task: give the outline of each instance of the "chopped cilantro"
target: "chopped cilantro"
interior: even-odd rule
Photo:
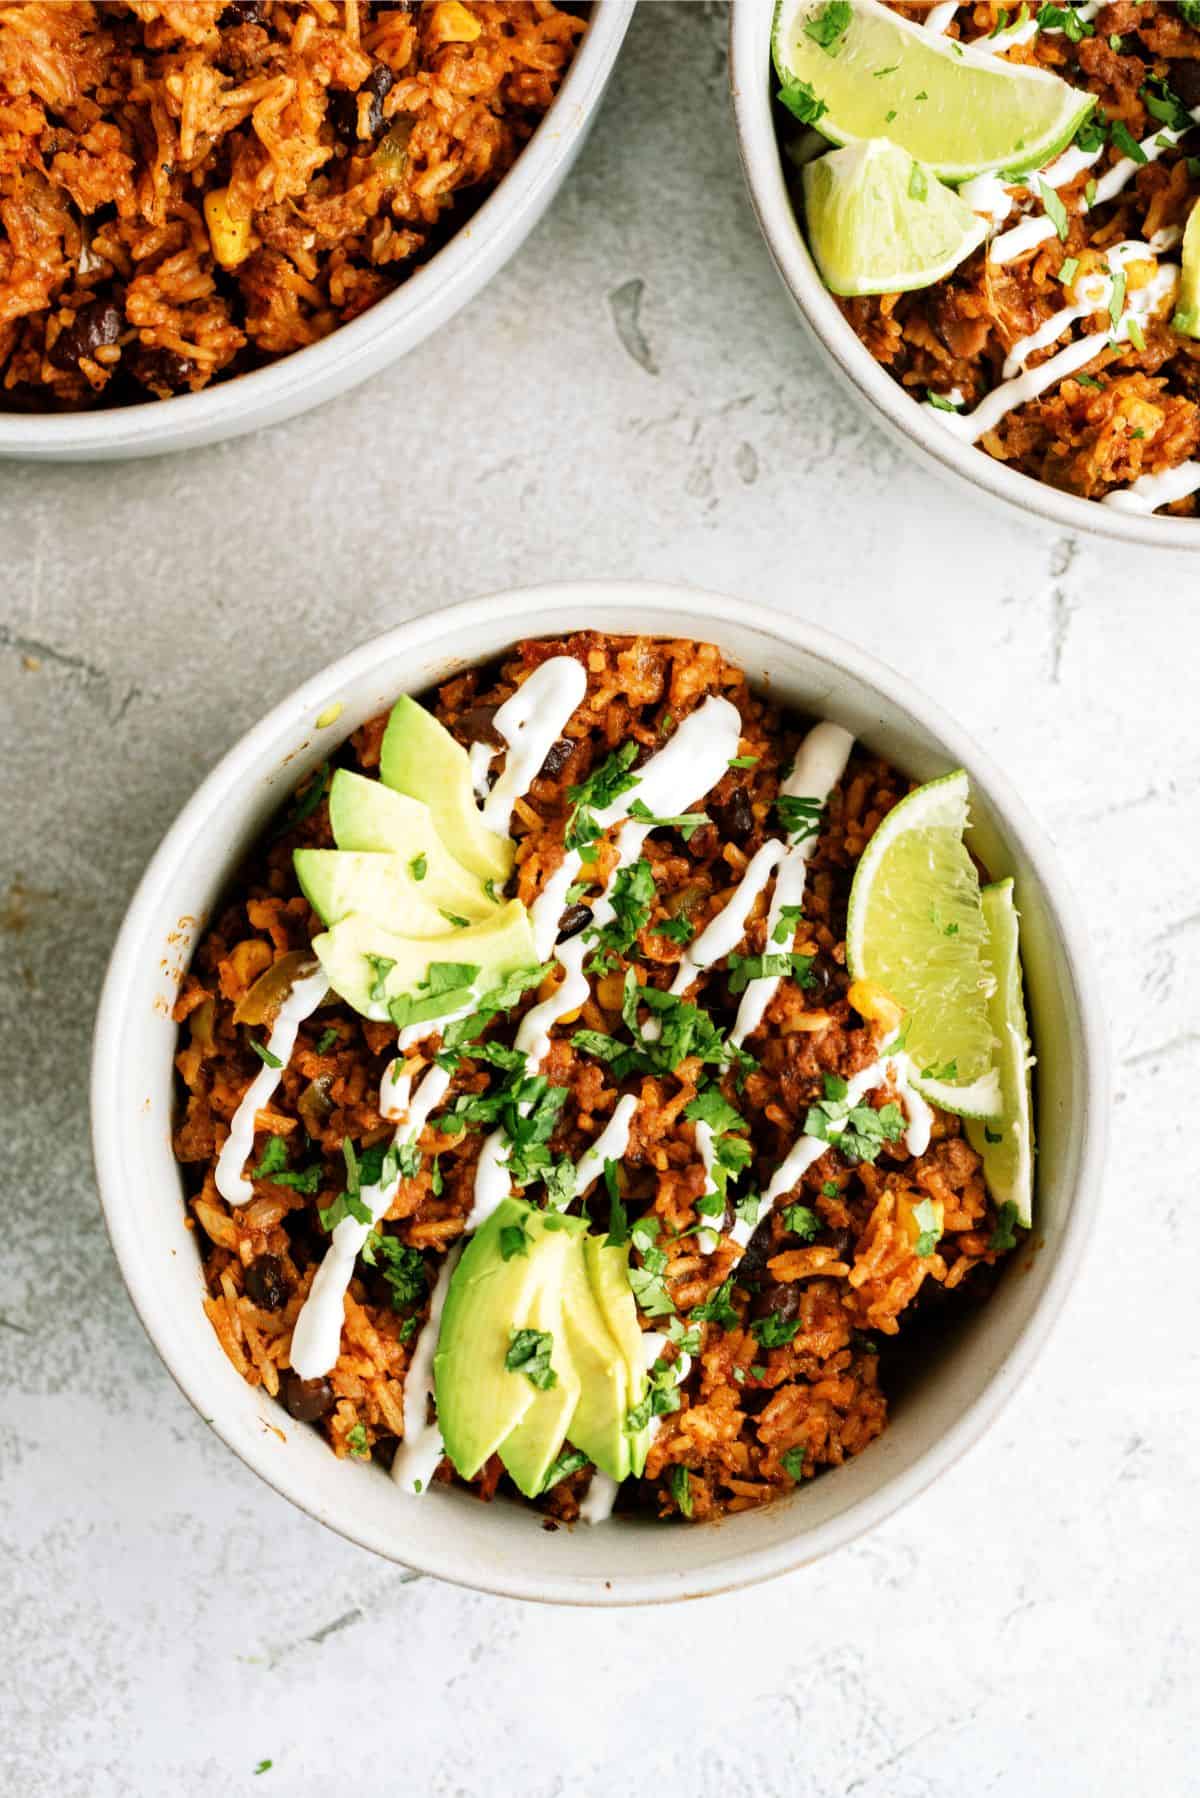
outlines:
[[[526,1257],[528,1253],[528,1236],[523,1224],[517,1223],[512,1225],[502,1227],[499,1233],[499,1244],[502,1260],[507,1261],[517,1256]]]
[[[274,1070],[282,1069],[283,1062],[266,1046],[253,1039],[249,1039],[249,1046],[266,1066]]]
[[[346,1440],[352,1456],[359,1458],[369,1458],[370,1449],[364,1424],[358,1423],[347,1433]]]
[[[936,393],[932,390],[927,389],[927,397],[928,403],[938,410],[953,413],[960,411],[960,405],[945,395]]]
[[[747,754],[731,758],[728,763],[729,767],[735,769],[748,769],[756,766],[761,758],[756,754]]]
[[[428,864],[425,854],[418,854],[409,862],[409,868],[414,880],[418,882],[422,881],[426,878]]]
[[[629,807],[630,816],[641,823],[657,828],[673,828],[679,831],[685,842],[689,842],[697,830],[712,821],[705,812],[693,812],[676,815],[656,815],[639,800],[634,800]]]
[[[690,1472],[685,1466],[677,1464],[670,1469],[669,1478],[669,1489],[681,1515],[690,1520],[693,1514],[693,1503],[690,1488]]]
[[[898,1140],[904,1134],[905,1124],[903,1113],[897,1104],[890,1102],[877,1110],[867,1102],[850,1106],[847,1099],[847,1082],[839,1077],[826,1074],[824,1078],[825,1098],[809,1108],[805,1118],[804,1133],[836,1146],[846,1155],[858,1161],[874,1162],[884,1144]]]
[[[802,1476],[806,1455],[806,1449],[802,1446],[796,1446],[786,1451],[780,1458],[780,1463],[784,1470],[791,1479],[798,1483]]]
[[[551,1364],[553,1338],[551,1333],[525,1328],[510,1330],[510,1346],[505,1357],[505,1366],[508,1371],[523,1374],[538,1390],[549,1390],[557,1386],[557,1376]]]
[[[941,1235],[941,1228],[938,1209],[932,1199],[926,1198],[912,1207],[912,1217],[920,1232],[914,1245],[914,1252],[920,1258],[926,1258],[934,1252]]]
[[[386,1003],[391,1022],[400,1030],[414,1024],[431,1021],[458,1010],[473,997],[473,984],[480,974],[479,965],[453,962],[430,962],[426,977],[413,992],[396,996]]]
[[[734,1278],[731,1273],[707,1300],[694,1308],[690,1314],[692,1322],[711,1322],[724,1329],[736,1327],[741,1319],[732,1302]]]
[[[681,915],[662,920],[653,927],[657,935],[684,946],[691,941],[696,931],[696,925],[686,916]]]
[[[792,839],[803,840],[818,834],[823,806],[821,800],[811,797],[780,794],[775,801],[775,810],[785,831]]]
[[[1046,213],[1054,225],[1060,241],[1065,242],[1069,234],[1069,219],[1065,205],[1056,190],[1039,177],[1038,186]]]
[[[316,1054],[324,1056],[339,1040],[339,1033],[335,1027],[328,1027],[321,1034],[316,1043]]]
[[[804,33],[830,55],[836,54],[834,47],[847,30],[852,17],[852,7],[849,0],[829,0],[818,12],[809,16],[804,25]]]
[[[551,1466],[547,1473],[542,1486],[542,1493],[548,1492],[560,1482],[589,1465],[588,1457],[579,1450],[566,1445]]]
[[[753,1335],[762,1347],[769,1349],[785,1345],[791,1342],[799,1330],[799,1320],[795,1318],[788,1320],[776,1313],[771,1313],[764,1317],[753,1320],[750,1327]]]
[[[801,988],[808,988],[812,983],[810,973],[813,957],[795,952],[782,952],[756,956],[741,956],[735,953],[728,957],[730,995],[737,996],[754,980],[766,977],[793,977]]]
[[[1064,259],[1058,272],[1058,280],[1065,286],[1070,286],[1074,280],[1079,268],[1079,259],[1074,256]]]
[[[604,1246],[621,1247],[628,1243],[630,1235],[626,1209],[619,1189],[617,1162],[606,1158],[604,1162],[604,1179],[610,1203],[610,1216],[609,1227]]]
[[[989,1241],[989,1252],[1004,1253],[1015,1247],[1018,1216],[1016,1203],[1011,1200],[1004,1202],[999,1209],[996,1226]]]
[[[639,858],[635,863],[617,869],[608,897],[613,916],[604,926],[589,925],[583,933],[585,941],[594,941],[598,946],[588,965],[588,971],[595,974],[604,974],[615,966],[620,956],[629,951],[649,919],[656,891],[653,871],[647,859]]]
[[[427,1291],[425,1264],[420,1252],[377,1230],[372,1230],[362,1250],[363,1261],[379,1268],[389,1288],[393,1310],[399,1312],[424,1301]]]
[[[620,796],[638,784],[638,777],[628,771],[638,752],[638,745],[631,739],[614,752],[580,784],[568,788],[567,796],[572,808],[567,825],[564,846],[568,852],[578,851],[584,861],[595,860],[595,844],[603,833],[594,813],[607,809]]]
[[[826,103],[818,97],[810,84],[795,78],[788,78],[778,91],[778,100],[803,124],[814,125],[827,111]]]
[[[799,904],[786,904],[780,907],[779,918],[772,933],[772,941],[782,946],[793,938],[798,924],[803,916],[803,906]]]
[[[1070,42],[1079,43],[1083,38],[1094,35],[1095,25],[1081,17],[1073,5],[1042,4],[1037,15],[1037,23],[1040,31],[1062,30]]]
[[[260,1775],[273,1768],[273,1759],[267,1758],[260,1761],[253,1770],[255,1775]]]
[[[1108,311],[1113,331],[1118,329],[1122,312],[1126,290],[1127,278],[1125,271],[1120,269],[1113,277]]]
[[[1146,165],[1148,157],[1123,120],[1117,119],[1110,124],[1110,135],[1113,145],[1128,159],[1139,165]]]
[[[821,1220],[812,1209],[802,1204],[795,1204],[784,1208],[783,1217],[787,1229],[800,1238],[802,1242],[812,1242],[821,1227]]]

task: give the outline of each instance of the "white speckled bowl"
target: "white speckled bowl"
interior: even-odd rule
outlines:
[[[513,255],[549,207],[581,149],[598,110],[632,16],[635,0],[597,0],[588,28],[553,105],[507,175],[462,228],[400,288],[322,340],[266,366],[196,393],[112,410],[42,416],[4,411],[0,395],[0,457],[54,461],[128,459],[203,446],[287,419],[359,384],[416,346],[466,305]]]
[[[795,1568],[854,1538],[918,1492],[981,1434],[1032,1363],[1074,1277],[1098,1195],[1107,1121],[1107,1045],[1084,939],[1051,849],[1014,792],[961,729],[877,659],[804,621],[718,595],[649,583],[582,583],[502,594],[420,617],[360,647],[302,686],[241,740],[206,779],[159,848],[134,898],[113,952],[96,1024],[92,1082],[93,1135],[102,1201],[117,1258],[146,1329],[185,1394],[234,1451],[282,1494],[349,1538],[395,1560],[453,1581],[512,1596],[595,1604],[659,1601],[719,1592]],[[711,638],[779,698],[840,722],[915,778],[925,779],[961,764],[971,775],[975,847],[994,876],[1016,876],[1038,1072],[1040,1158],[1037,1232],[986,1307],[965,1321],[955,1345],[896,1406],[890,1430],[860,1457],[766,1510],[694,1529],[619,1522],[547,1533],[534,1512],[502,1501],[486,1507],[461,1492],[437,1489],[418,1499],[399,1493],[384,1470],[338,1461],[318,1435],[238,1378],[202,1311],[203,1279],[170,1140],[174,1104],[172,1003],[195,940],[248,847],[291,789],[350,732],[405,692],[418,692],[522,638],[584,628]],[[336,723],[320,730],[315,720],[340,706]]]
[[[772,99],[776,86],[770,48],[774,5],[766,0],[732,0],[730,31],[730,83],[739,145],[748,192],[772,257],[806,327],[857,399],[896,440],[915,450],[920,460],[953,482],[1068,532],[1085,531],[1133,544],[1200,551],[1200,519],[1134,515],[1060,491],[996,461],[984,451],[951,435],[877,364],[845,319],[823,282],[807,246],[788,191],[776,133]]]

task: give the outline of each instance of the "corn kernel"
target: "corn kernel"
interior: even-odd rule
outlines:
[[[212,190],[204,199],[204,212],[213,254],[222,267],[232,268],[245,259],[250,248],[250,217],[234,215],[229,206],[227,188]]]
[[[848,1002],[863,1018],[881,1025],[889,1034],[899,1029],[904,1016],[903,1008],[881,987],[870,981],[860,980],[852,983],[847,994]]]
[[[472,42],[479,37],[482,27],[461,0],[439,0],[433,11],[430,31],[435,43],[462,42]]]
[[[1137,259],[1124,264],[1124,270],[1126,277],[1126,292],[1134,292],[1148,285],[1157,273],[1157,263],[1152,259]]]
[[[604,976],[597,984],[597,999],[602,1008],[608,1011],[621,1011],[624,994],[624,975],[615,973]]]

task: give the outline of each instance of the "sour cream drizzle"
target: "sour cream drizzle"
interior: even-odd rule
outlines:
[[[1157,509],[1200,490],[1200,461],[1187,461],[1160,473],[1139,476],[1128,488],[1111,492],[1104,497],[1101,503],[1130,513],[1151,514]]]
[[[974,409],[966,413],[946,412],[926,401],[925,407],[953,434],[971,443],[988,434],[1010,410],[1037,396],[1068,375],[1078,372],[1111,342],[1131,339],[1131,325],[1140,326],[1152,318],[1177,287],[1180,272],[1175,265],[1162,264],[1145,286],[1130,292],[1115,328],[1085,334],[1033,369],[1024,367],[1028,357],[1045,347],[1082,318],[1103,313],[1113,302],[1117,278],[1127,262],[1154,258],[1150,244],[1128,239],[1109,248],[1105,258],[1110,272],[1078,278],[1075,289],[1083,302],[1056,313],[1035,332],[1015,345],[1004,367],[1008,378],[986,395]]]
[[[265,1062],[255,1076],[235,1111],[228,1136],[219,1155],[215,1171],[215,1183],[221,1196],[231,1205],[243,1206],[254,1197],[254,1185],[243,1177],[244,1165],[253,1147],[257,1112],[269,1102],[293,1053],[300,1023],[314,1012],[328,994],[329,983],[323,971],[319,970],[294,982],[279,1010],[267,1044],[267,1051],[274,1065]]]
[[[831,792],[844,773],[854,739],[850,732],[835,724],[823,721],[812,728],[801,745],[792,770],[780,789],[787,797],[809,797],[824,806]],[[815,826],[811,834],[791,846],[780,860],[767,921],[768,950],[773,945],[775,930],[786,908],[802,906],[806,882],[807,863],[818,838]],[[744,991],[730,1039],[738,1048],[758,1028],[780,984],[780,976],[764,976],[750,982]]]
[[[514,802],[529,789],[563,727],[586,695],[587,677],[583,665],[571,657],[560,656],[544,661],[495,713],[493,727],[509,747],[503,770],[482,806],[483,824],[502,835],[509,834]]]
[[[852,1077],[848,1082],[845,1102],[850,1109],[856,1106],[867,1094],[891,1081],[908,1119],[905,1141],[907,1152],[914,1157],[924,1154],[929,1144],[933,1120],[932,1108],[910,1084],[908,1060],[902,1053],[885,1053],[878,1060]],[[740,1245],[745,1246],[762,1220],[780,1197],[791,1191],[802,1176],[831,1146],[826,1139],[802,1134],[777,1169],[764,1195],[764,1203],[758,1218],[752,1223],[740,1218],[735,1220],[729,1236]]]

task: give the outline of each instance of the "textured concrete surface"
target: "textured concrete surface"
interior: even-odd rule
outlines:
[[[556,209],[513,266],[448,330],[367,389],[270,433],[181,459],[106,468],[0,467],[4,756],[2,1080],[8,1130],[0,1304],[0,1790],[14,1798],[241,1793],[591,1794],[645,1787],[711,1798],[953,1798],[1197,1792],[1197,1330],[1194,1270],[1200,1246],[1191,1103],[1200,1069],[1196,562],[1059,538],[977,508],[925,479],[849,406],[795,328],[743,198],[724,94],[723,13],[703,4],[642,6],[595,138]],[[538,577],[612,574],[688,578],[795,610],[876,647],[972,726],[1058,841],[1094,931],[1118,1061],[1115,1148],[1103,1221],[1082,1282],[1038,1371],[989,1438],[931,1492],[861,1545],[771,1588],[659,1613],[556,1614],[445,1588],[371,1559],[292,1510],[234,1461],[175,1392],[125,1299],[99,1218],[87,1146],[85,1071],[91,1016],[110,940],[142,865],[199,777],[268,704],[347,646],[415,610]]]

